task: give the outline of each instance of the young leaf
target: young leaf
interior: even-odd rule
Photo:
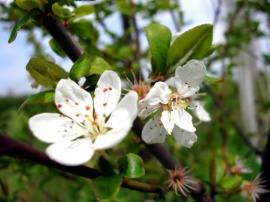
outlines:
[[[98,36],[98,34],[92,23],[93,22],[87,21],[89,20],[81,19],[83,20],[74,21],[76,22],[71,22],[68,27],[70,31],[74,34],[78,35],[79,36],[86,37],[93,40],[96,40]]]
[[[59,44],[52,38],[49,42],[49,44],[53,51],[59,55],[60,56],[64,58],[66,55],[65,53]]]
[[[117,160],[119,167],[121,173],[122,173],[124,177],[131,178],[138,178],[144,175],[145,173],[145,171],[143,167],[143,162],[141,158],[137,155],[132,153],[130,153],[121,158]]]
[[[112,175],[110,176],[102,176],[95,178],[92,180],[93,186],[93,190],[96,197],[98,201],[112,201],[113,198],[118,194],[120,186],[122,181],[122,177],[118,175]]]
[[[209,82],[207,83],[215,84],[220,83],[224,81],[224,78],[216,78],[208,76],[205,76],[204,78],[204,82]]]
[[[70,13],[69,9],[61,7],[58,3],[54,3],[52,7],[52,10],[54,14],[63,19],[69,19],[71,17],[71,13]]]
[[[38,83],[46,87],[52,88],[56,87],[57,82],[61,79],[64,78],[68,78],[68,73],[60,67],[57,65],[53,63],[40,58],[31,58],[26,67],[27,70],[30,74],[36,81]]]
[[[47,2],[47,0],[16,0],[16,2],[17,6],[24,10],[28,10],[28,11],[34,8],[40,8],[38,9],[43,10],[44,3],[45,5]]]
[[[40,92],[39,93],[29,96],[25,101],[20,107],[18,111],[18,113],[23,109],[25,105],[32,104],[49,104],[54,102],[54,94],[55,94],[54,90],[50,90],[46,91]]]
[[[171,38],[171,33],[169,29],[165,26],[161,25],[157,23],[154,23],[144,28],[146,29],[145,30],[150,49],[152,56],[151,62],[152,66],[152,71],[155,73],[162,73],[166,71],[166,60],[167,52],[170,46]]]
[[[94,12],[94,7],[90,5],[82,5],[78,7],[73,10],[71,16],[72,16],[72,20],[79,18],[83,16],[88,15]]]
[[[130,5],[130,3],[126,1],[117,1],[116,5],[118,10],[123,14],[124,14],[129,16],[134,14],[134,10]]]
[[[71,79],[75,81],[82,77],[94,75],[92,74],[101,74],[106,70],[110,70],[111,68],[111,67],[103,58],[96,56],[91,56],[86,52],[84,52],[82,56],[75,62],[70,71],[69,75]]]
[[[27,21],[31,15],[31,12],[26,13],[23,17],[22,16],[19,20],[15,25],[12,30],[9,38],[8,43],[9,43],[13,42],[16,38],[18,32]]]
[[[192,59],[195,59],[200,60],[205,57],[209,52],[210,47],[211,49],[213,34],[213,26],[209,24],[203,24],[185,32],[176,38],[168,51],[167,60],[167,68],[170,68],[170,72],[174,72],[177,67],[182,65],[186,63],[188,61]]]
[[[237,189],[241,186],[242,181],[242,177],[240,176],[231,176],[229,177],[223,178],[220,183],[220,185],[224,188],[228,190],[232,190]]]

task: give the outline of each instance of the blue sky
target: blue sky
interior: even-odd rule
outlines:
[[[25,68],[27,63],[31,57],[32,47],[25,43],[26,37],[26,33],[22,31],[19,32],[15,41],[10,44],[8,42],[10,31],[7,29],[10,25],[0,22],[0,60],[0,96],[13,95],[21,95],[26,94],[28,95],[39,91],[31,88],[31,81]],[[214,11],[210,0],[193,0],[185,1],[180,1],[185,14],[185,18],[188,23],[182,30],[185,31],[197,25],[213,22]],[[68,71],[72,65],[71,61],[67,58],[64,60],[54,54],[48,45],[47,45],[49,38],[46,38],[42,43],[44,47],[44,51],[48,52],[54,56],[57,64],[63,67]],[[160,14],[156,20],[170,28],[173,34],[176,32],[172,23],[171,23],[169,15]],[[116,23],[120,15],[116,13],[107,22],[109,26],[112,23],[117,26],[111,26],[110,29],[114,32],[121,33],[121,26]],[[214,42],[221,40],[222,24],[219,24],[219,26],[215,27]],[[137,21],[140,22],[139,26],[146,26],[149,22],[141,19]],[[145,35],[141,37],[144,48],[147,45]],[[38,36],[40,33],[37,28],[35,32]],[[2,2],[7,0],[0,0]],[[106,40],[104,37],[102,40]]]

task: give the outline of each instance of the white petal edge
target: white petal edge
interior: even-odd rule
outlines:
[[[34,116],[29,119],[29,127],[35,137],[44,142],[49,143],[53,143],[58,141],[67,140],[72,140],[84,134],[84,130],[73,121],[69,118],[61,115],[57,113],[43,113]]]
[[[174,111],[170,112],[174,114],[175,122],[175,124],[181,128],[189,132],[195,132],[196,130],[196,129],[193,125],[192,121],[192,117],[187,111],[180,107],[181,106],[176,105],[176,110],[172,110]]]
[[[168,84],[167,84],[163,82],[156,82],[155,84],[150,90],[144,99],[149,105],[155,105],[159,103],[166,104],[167,104],[169,99],[169,95],[171,94],[171,90],[169,89]]]
[[[59,110],[61,112],[77,122],[80,123],[85,119],[85,115],[89,115],[92,116],[93,110],[92,96],[86,91],[82,89],[79,85],[70,79],[63,79],[61,80],[60,80],[56,88],[55,93],[55,103]]]
[[[196,106],[195,107],[195,114],[198,118],[200,121],[207,122],[211,121],[210,115],[209,114],[205,109],[203,106],[204,104],[204,102],[198,101],[192,101],[192,105]]]
[[[173,135],[177,142],[181,145],[185,147],[191,148],[196,141],[197,141],[197,137],[195,133],[193,132],[189,132],[182,129],[176,126],[173,131]]]
[[[138,96],[134,91],[130,91],[118,104],[111,114],[110,117],[108,121],[105,125],[107,127],[112,129],[106,133],[106,134],[98,136],[94,143],[94,148],[95,150],[100,149],[105,149],[113,147],[122,141],[128,133],[131,128],[136,117],[138,112],[137,106]]]
[[[164,127],[168,133],[168,134],[172,134],[171,133],[174,127],[175,123],[175,122],[173,114],[174,111],[165,110],[162,112],[161,119],[160,119]]]
[[[184,97],[188,97],[195,94],[199,89],[199,86],[202,82],[203,81],[206,74],[206,68],[203,63],[197,60],[191,60],[186,64],[182,67],[180,66],[176,69],[175,76],[175,85],[177,89],[178,92]]]
[[[61,164],[69,166],[75,166],[83,164],[89,161],[93,155],[94,153],[93,145],[90,139],[78,139],[74,141],[63,141],[55,143],[46,148],[46,153],[49,157],[51,159]]]
[[[159,115],[149,120],[145,125],[142,131],[142,138],[145,143],[150,144],[158,143],[162,143],[165,141],[166,137],[168,134],[160,120],[161,115]]]
[[[101,76],[97,84],[94,94],[95,94],[94,101],[94,105],[95,111],[98,115],[99,117],[103,117],[105,114],[106,118],[113,110],[116,106],[120,98],[121,94],[121,81],[119,77],[115,72],[111,71],[104,71],[104,72]]]

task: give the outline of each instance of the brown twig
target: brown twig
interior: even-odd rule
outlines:
[[[45,153],[38,150],[24,143],[20,142],[5,135],[0,133],[0,155],[7,155],[14,158],[20,157],[21,158],[43,165],[53,168],[79,176],[91,179],[101,176],[101,174],[98,170],[85,166],[66,166],[58,163],[50,159]],[[129,189],[136,190],[147,193],[160,193],[166,189],[161,186],[157,185],[153,185],[135,181],[133,180],[123,178],[121,186]]]

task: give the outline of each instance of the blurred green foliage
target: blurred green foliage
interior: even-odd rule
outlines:
[[[236,128],[235,123],[242,129],[243,127],[240,116],[239,89],[233,75],[233,70],[239,63],[237,58],[244,45],[248,44],[254,39],[261,39],[267,35],[267,30],[260,27],[260,22],[253,17],[253,13],[264,15],[268,23],[270,18],[270,3],[264,0],[254,1],[239,0],[235,3],[236,7],[226,18],[227,26],[225,32],[225,43],[215,44],[215,52],[204,61],[209,72],[215,74],[220,73],[224,79],[223,83],[210,86],[206,84],[202,87],[201,91],[207,94],[205,98],[206,103],[205,107],[209,111],[212,121],[208,123],[203,123],[197,126],[197,132],[198,140],[191,149],[184,148],[177,145],[172,137],[166,138],[167,147],[176,159],[184,166],[192,168],[190,175],[202,181],[207,188],[208,194],[214,187],[216,192],[216,201],[222,202],[247,201],[239,193],[228,194],[225,189],[231,186],[226,182],[230,169],[234,164],[235,157],[239,156],[245,159],[248,166],[253,169],[253,173],[242,175],[243,179],[250,180],[260,171],[260,162],[250,147],[248,147]],[[94,20],[86,18],[71,18],[77,13],[68,11],[62,6],[66,3],[73,9],[79,9],[72,1],[62,0],[53,9],[55,17],[61,20],[85,51],[96,57],[104,58],[121,77],[133,78],[131,71],[138,76],[141,68],[147,67],[139,62],[141,58],[150,61],[150,49],[142,50],[140,46],[140,37],[145,31],[136,25],[134,14],[138,14],[150,23],[155,21],[155,17],[162,12],[174,12],[179,27],[185,24],[184,14],[181,7],[178,3],[164,0],[158,1],[152,0],[146,5],[129,1],[100,1],[88,10],[82,9],[84,14],[94,13]],[[0,201],[77,201],[82,202],[96,201],[93,192],[92,184],[90,180],[65,173],[30,162],[24,159],[14,159],[4,156],[0,156]],[[35,139],[31,134],[28,127],[28,119],[35,114],[45,112],[56,112],[55,105],[26,105],[18,116],[18,109],[27,97],[10,97],[8,98],[0,98],[0,126],[1,132],[38,149],[44,151],[46,145]],[[109,150],[108,155],[115,162],[125,154],[130,153],[139,154],[144,160],[145,174],[139,181],[155,184],[166,184],[168,179],[168,172],[151,156],[137,137],[131,131],[127,138],[116,148]],[[258,118],[261,125],[259,134],[260,144],[258,149],[262,149],[265,141],[265,133],[269,126],[268,118],[270,102],[266,94],[268,83],[267,75],[262,70],[256,82]],[[35,28],[42,23],[35,17],[24,23],[22,29],[28,33],[27,43],[34,45],[33,56],[44,58],[43,48],[33,33],[33,29],[41,29],[44,38],[50,35],[41,27]],[[14,23],[28,12],[21,9],[14,2],[7,6],[0,3],[0,12],[6,14],[0,17],[2,22]],[[156,196],[122,188],[114,201],[141,201],[152,200]],[[119,23],[122,28],[121,34],[112,32],[109,26],[105,22],[115,13],[119,14]],[[62,57],[66,57],[62,50],[52,40],[50,44],[54,51]],[[173,192],[169,192],[166,197],[166,201],[171,202],[181,200]],[[263,51],[263,65],[268,65],[270,60],[269,53]],[[93,167],[98,167],[95,163],[99,155],[95,155],[94,159],[88,164]],[[241,22],[236,20],[240,13],[244,13],[244,17]],[[93,84],[93,78],[87,77],[85,87],[89,83]],[[218,62],[221,67],[217,72],[215,67]],[[109,43],[103,41],[104,37],[108,38]],[[249,133],[248,140],[253,136]],[[189,195],[189,201],[194,201]]]

